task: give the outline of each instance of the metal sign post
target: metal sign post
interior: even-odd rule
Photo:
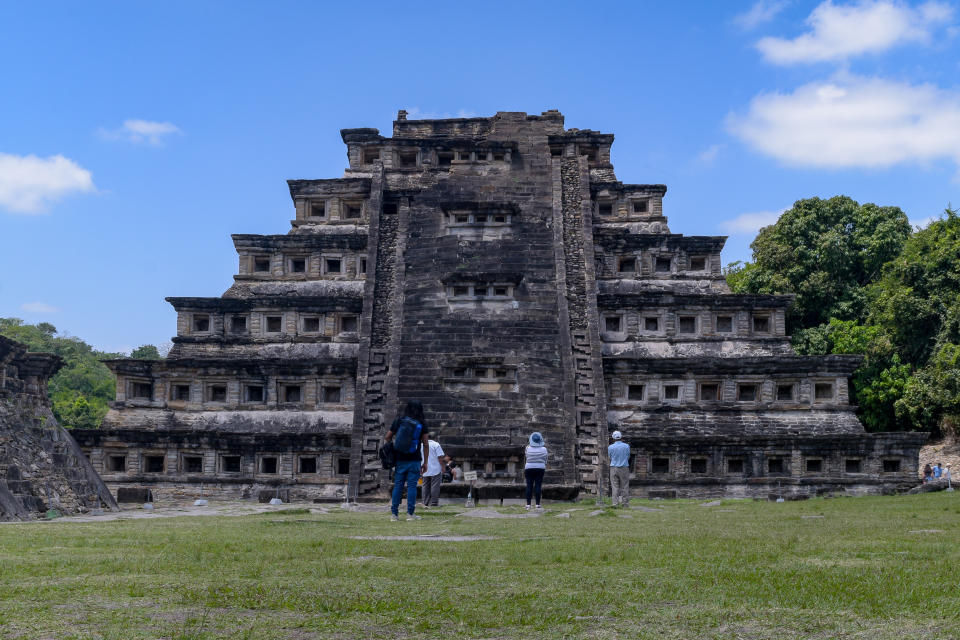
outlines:
[[[475,483],[478,477],[477,471],[468,471],[464,473],[464,480],[469,482],[469,486],[468,495],[466,500],[465,507],[470,508],[474,507],[475,504],[472,492]]]

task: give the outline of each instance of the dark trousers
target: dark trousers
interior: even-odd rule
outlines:
[[[439,495],[440,491],[442,476],[440,473],[432,476],[423,476],[422,495],[424,506],[438,506]]]
[[[524,473],[526,482],[526,504],[530,505],[532,495],[537,505],[540,505],[542,493],[542,483],[545,472],[545,469],[525,469]]]

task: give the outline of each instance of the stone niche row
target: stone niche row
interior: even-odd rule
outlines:
[[[668,277],[679,275],[698,277],[716,276],[721,275],[720,254],[688,254],[658,250],[640,251],[618,254],[612,254],[599,247],[595,247],[597,277],[605,278]]]
[[[622,197],[602,195],[592,201],[595,223],[636,220],[646,220],[652,217],[662,217],[662,201],[661,197],[645,193]]]
[[[848,403],[847,378],[842,376],[805,378],[798,377],[768,378],[743,376],[736,378],[702,378],[668,379],[635,377],[625,378],[609,378],[606,382],[610,409],[647,406],[695,404],[699,406],[729,404],[741,407],[779,407],[784,409],[812,405],[844,405]]]
[[[601,340],[608,342],[622,342],[631,337],[655,338],[660,337],[687,337],[704,336],[769,338],[786,336],[784,309],[763,309],[741,310],[724,309],[719,311],[708,309],[679,309],[663,307],[650,307],[639,311],[631,310],[603,310],[601,324]]]
[[[177,328],[179,337],[232,336],[246,336],[268,338],[276,338],[281,336],[328,337],[351,338],[355,341],[359,326],[359,317],[356,313],[342,312],[330,312],[324,313],[304,311],[278,310],[260,310],[247,313],[218,313],[191,311],[185,311],[178,314]]]
[[[908,472],[907,465],[902,456],[892,455],[875,457],[857,453],[846,454],[842,452],[799,454],[787,451],[771,452],[736,452],[680,455],[674,453],[643,450],[631,455],[630,468],[636,477],[684,477],[695,476],[773,477],[841,475],[888,474],[898,474]]]
[[[364,280],[367,272],[367,259],[365,251],[355,251],[337,250],[335,251],[311,252],[306,251],[282,252],[243,253],[239,257],[239,278],[247,280],[309,280],[325,279],[342,280]]]
[[[296,220],[302,222],[310,224],[339,223],[357,224],[364,223],[370,219],[369,203],[365,198],[354,195],[346,197],[339,197],[331,196],[325,197],[315,196],[299,198],[295,201]]]
[[[366,145],[361,148],[351,148],[349,152],[352,168],[357,169],[365,167],[371,169],[377,161],[382,162],[386,170],[417,170],[425,168],[447,169],[458,164],[485,163],[498,163],[509,166],[513,159],[515,145],[511,143],[503,145],[490,142],[486,145],[479,146],[468,140],[438,142],[432,146],[408,144],[393,146],[376,146]]]
[[[118,379],[118,401],[133,406],[148,406],[160,408],[206,410],[239,409],[249,410],[264,409],[310,409],[352,411],[355,397],[355,383],[353,377],[298,378],[297,377],[248,378],[206,377],[200,379],[191,379],[184,377],[156,378],[123,377]]]
[[[117,476],[154,475],[198,475],[231,477],[296,478],[301,480],[322,479],[344,481],[349,477],[349,452],[336,453],[317,451],[288,452],[266,451],[253,453],[228,450],[223,451],[191,449],[135,449],[113,450],[105,448],[97,455],[88,454],[98,471],[112,480],[116,480]]]

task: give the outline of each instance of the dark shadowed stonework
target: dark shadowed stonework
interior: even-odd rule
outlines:
[[[401,110],[390,139],[373,129],[343,129],[350,165],[342,179],[288,181],[296,215],[288,235],[234,235],[240,266],[234,283],[221,298],[168,298],[179,314],[175,347],[164,361],[116,360],[107,363],[118,376],[117,400],[102,430],[80,434],[94,464],[114,487],[147,487],[160,496],[205,493],[253,497],[272,489],[289,489],[290,498],[339,499],[378,495],[388,487],[376,459],[377,446],[400,401],[422,399],[430,429],[466,470],[480,471],[482,490],[493,496],[517,495],[522,477],[522,449],[531,430],[542,431],[552,455],[546,479],[547,494],[566,498],[603,489],[608,432],[619,428],[634,448],[633,493],[666,496],[752,496],[891,491],[915,483],[920,434],[865,435],[848,400],[848,377],[860,362],[856,356],[800,357],[791,352],[783,321],[790,297],[730,294],[721,271],[722,237],[685,237],[670,233],[662,207],[666,186],[620,183],[609,160],[613,135],[564,128],[562,114],[501,112],[491,118],[410,121]]]
[[[74,514],[107,507],[115,510],[117,506],[109,490],[100,479],[78,445],[66,430],[60,427],[53,415],[47,396],[47,381],[61,366],[60,358],[50,354],[27,352],[25,345],[0,336],[0,520],[23,520],[35,518],[52,509],[62,514]]]

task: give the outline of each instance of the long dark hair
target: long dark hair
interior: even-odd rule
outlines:
[[[402,413],[402,417],[408,417],[414,419],[422,425],[424,424],[424,410],[421,402],[416,400],[409,400],[406,405]]]

